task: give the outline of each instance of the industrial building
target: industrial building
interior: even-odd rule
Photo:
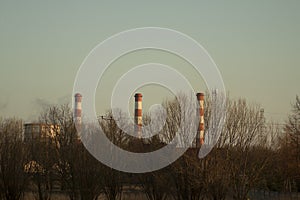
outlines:
[[[36,140],[42,141],[46,141],[50,138],[53,138],[60,133],[60,126],[58,125],[49,124],[39,123],[28,123],[24,124],[24,141],[26,142]]]
[[[53,138],[60,133],[60,126],[55,124],[35,123],[25,123],[24,126],[24,141],[26,142],[34,140],[46,141],[50,138]],[[199,118],[199,122],[198,129],[196,137],[196,140],[193,145],[195,147],[199,147],[204,144],[204,93],[197,93],[196,98],[198,106],[197,107],[197,114]],[[143,97],[141,93],[136,93],[134,96],[135,100],[134,115],[135,128],[134,128],[137,138],[141,138],[142,122],[142,97]],[[82,115],[82,95],[78,93],[75,96],[74,117],[77,130],[79,132],[81,131]]]

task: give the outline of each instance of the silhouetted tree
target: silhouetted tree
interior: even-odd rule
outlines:
[[[26,184],[27,178],[26,174],[24,172],[24,168],[26,161],[28,151],[22,140],[22,135],[23,125],[22,121],[14,118],[8,118],[6,119],[0,119],[0,191],[1,199],[12,200],[16,200],[21,198],[24,193],[25,188]]]

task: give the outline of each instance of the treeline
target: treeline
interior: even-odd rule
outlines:
[[[205,134],[212,134],[213,128],[219,128],[218,123],[226,119],[217,143],[209,154],[203,159],[198,158],[198,148],[191,148],[174,163],[160,170],[143,174],[131,174],[117,171],[102,164],[90,155],[78,138],[72,115],[72,111],[68,105],[49,106],[42,112],[38,121],[47,124],[55,124],[60,126],[59,134],[46,140],[34,140],[24,143],[23,136],[23,120],[0,118],[0,199],[14,200],[23,199],[25,193],[32,193],[35,198],[42,200],[51,198],[55,192],[59,191],[70,199],[96,199],[100,196],[110,200],[121,199],[125,190],[141,190],[149,200],[156,200],[173,199],[180,200],[213,199],[222,199],[231,198],[241,200],[247,199],[250,191],[255,190],[285,192],[300,192],[300,156],[299,133],[300,123],[297,122],[300,117],[300,101],[297,97],[290,116],[283,128],[265,120],[261,107],[249,104],[243,99],[226,101],[226,118],[216,111],[212,113],[210,107],[219,100],[206,101],[205,110],[205,119],[215,119],[214,123],[205,120]],[[139,140],[129,136],[118,127],[110,112],[99,122],[107,137],[121,148],[136,152],[152,151],[160,148],[175,135],[180,128],[180,108],[177,100],[163,102],[167,112],[166,123],[159,135],[155,136],[145,144]],[[150,117],[145,115],[144,124],[149,123]]]

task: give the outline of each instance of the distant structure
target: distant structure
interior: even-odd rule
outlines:
[[[197,133],[196,142],[196,147],[199,147],[204,144],[204,93],[198,93],[196,94],[197,98],[198,105],[197,109],[197,112],[199,116],[199,124]]]
[[[142,136],[142,94],[140,93],[136,93],[134,97],[135,97],[135,109],[134,116],[135,130],[134,128],[136,135],[139,137],[137,138],[141,138]]]
[[[196,138],[196,144],[192,143],[195,144],[197,148],[201,147],[204,143],[204,93],[198,93],[196,94],[197,98],[197,114],[199,117],[199,123]],[[134,127],[135,134],[140,140],[142,137],[142,97],[143,97],[141,93],[136,93],[134,96],[135,100],[134,115],[134,122],[135,126]],[[76,94],[75,95],[75,101],[74,114],[75,122],[78,132],[80,132],[82,123],[82,95],[78,93]]]
[[[37,123],[28,123],[24,124],[24,142],[27,142],[36,140],[41,141],[45,141],[43,142],[49,141],[50,138],[53,138],[60,133],[60,126],[58,125],[49,124]]]
[[[74,112],[75,124],[78,132],[82,131],[81,130],[82,120],[82,95],[78,93],[76,93],[75,96],[75,105]]]

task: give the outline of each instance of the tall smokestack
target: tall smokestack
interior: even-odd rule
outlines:
[[[75,96],[75,103],[74,114],[76,127],[79,132],[81,131],[82,115],[81,117],[82,111],[82,95],[78,93],[76,93]]]
[[[199,147],[204,144],[204,93],[198,93],[196,94],[199,107],[196,109],[200,109],[196,111],[199,112],[199,124],[198,128],[197,135],[196,147]]]
[[[135,130],[134,128],[136,135],[139,137],[137,138],[141,138],[142,134],[142,104],[142,94],[140,93],[136,93],[134,97],[135,97],[135,111],[134,116]]]

